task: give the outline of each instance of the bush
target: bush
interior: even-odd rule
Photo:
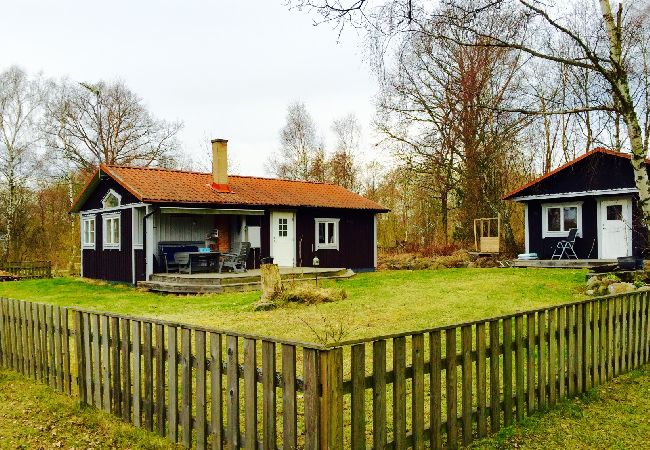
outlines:
[[[279,295],[277,300],[281,303],[300,303],[308,305],[333,302],[343,300],[347,298],[347,292],[341,288],[323,288],[315,286],[311,284],[301,283],[286,289]]]

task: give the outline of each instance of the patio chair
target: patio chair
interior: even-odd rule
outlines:
[[[562,240],[558,242],[556,246],[553,254],[551,258],[552,260],[556,259],[560,260],[566,253],[567,259],[578,259],[574,249],[574,246],[577,235],[578,230],[575,228],[570,229],[566,240]]]
[[[242,272],[246,271],[246,263],[251,246],[251,242],[240,242],[232,253],[224,253],[221,268],[230,268],[234,272]]]

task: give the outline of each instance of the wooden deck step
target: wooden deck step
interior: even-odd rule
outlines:
[[[243,274],[235,274],[239,276],[224,277],[222,273],[220,277],[209,277],[207,273],[194,276],[183,274],[154,274],[149,281],[141,281],[137,283],[138,287],[146,288],[151,291],[182,294],[218,293],[251,291],[261,289],[260,276],[247,276]],[[355,275],[354,271],[347,269],[334,269],[330,271],[318,271],[318,280],[333,279],[346,279]],[[315,273],[292,273],[282,274],[283,282],[302,282],[315,281]]]

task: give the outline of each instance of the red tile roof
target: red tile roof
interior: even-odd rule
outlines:
[[[102,164],[99,169],[115,180],[138,199],[143,202],[160,203],[184,203],[230,205],[305,207],[319,207],[387,211],[387,209],[375,202],[334,184],[243,176],[229,176],[230,193],[218,192],[212,186],[212,174],[204,173],[164,169],[106,165]],[[73,211],[82,205],[85,191],[89,189],[92,180],[97,178],[95,173],[74,204]]]
[[[623,153],[611,150],[601,147],[597,147],[564,164],[549,172],[502,196],[503,201],[513,198],[519,193],[531,186],[532,186],[545,179],[550,177],[555,174],[590,156],[599,153],[611,155],[631,160],[631,155],[627,153]],[[645,163],[650,166],[650,159],[646,159]]]

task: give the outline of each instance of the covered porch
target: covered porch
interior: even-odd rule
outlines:
[[[179,207],[159,207],[148,212],[144,220],[146,229],[146,280],[151,280],[154,275],[159,274],[181,275],[177,272],[202,273],[212,275],[228,268],[222,267],[224,256],[239,249],[241,243],[251,243],[244,262],[246,269],[258,268],[261,255],[261,222],[265,212],[259,209]]]
[[[235,292],[247,291],[261,289],[261,275],[259,269],[251,269],[241,273],[197,273],[193,274],[177,273],[159,273],[152,275],[149,281],[138,282],[138,286],[146,288],[152,291],[183,294]],[[290,282],[314,282],[326,279],[344,279],[353,276],[354,272],[348,269],[342,268],[289,267],[280,267],[280,274],[283,281]]]

